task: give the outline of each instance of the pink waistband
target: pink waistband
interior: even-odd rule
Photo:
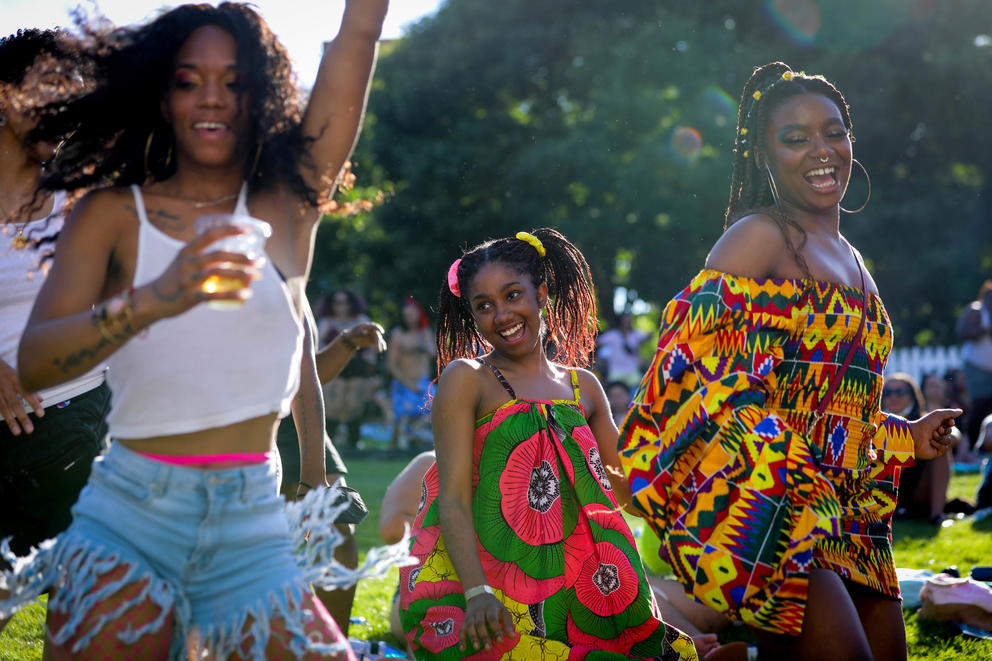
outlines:
[[[264,463],[271,458],[273,452],[255,453],[238,453],[203,455],[164,455],[139,452],[135,453],[153,460],[175,465],[186,466],[221,463],[225,464],[246,465]]]

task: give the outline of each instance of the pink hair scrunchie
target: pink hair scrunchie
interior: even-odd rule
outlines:
[[[447,276],[447,280],[449,291],[455,296],[460,298],[461,294],[459,285],[457,272],[461,262],[461,258],[454,261],[449,268]]]

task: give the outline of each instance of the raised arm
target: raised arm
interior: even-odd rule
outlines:
[[[956,327],[956,333],[959,340],[966,341],[977,340],[987,333],[992,335],[992,328],[983,327],[980,306],[977,302],[973,302],[966,307],[959,318]]]
[[[384,329],[378,324],[374,322],[363,322],[338,334],[333,340],[324,347],[320,349],[316,356],[317,371],[320,383],[324,384],[332,380],[342,371],[356,351],[362,348],[374,346],[379,354],[387,350],[387,346],[384,336]]]
[[[360,128],[376,56],[377,44],[389,0],[347,0],[341,26],[337,36],[325,49],[304,117],[303,134],[314,140],[308,148],[309,156],[301,165],[301,173],[307,183],[316,189],[321,190],[321,177],[327,175],[334,177],[339,173],[353,148]]]
[[[439,486],[438,501],[441,532],[451,560],[464,590],[488,584],[479,556],[472,512],[473,490],[473,450],[474,418],[481,393],[478,375],[467,362],[455,361],[446,368],[440,379],[431,414],[435,440]],[[512,618],[504,606],[491,594],[482,593],[467,600],[465,617],[459,634],[461,649],[465,650],[470,642],[476,650],[490,645],[487,622],[499,633],[501,624],[508,637],[513,633]],[[503,635],[496,633],[497,644]]]

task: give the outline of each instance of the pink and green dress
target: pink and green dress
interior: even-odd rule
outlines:
[[[436,464],[427,471],[411,552],[418,564],[400,569],[400,615],[412,651],[417,659],[604,659],[643,658],[672,660],[697,659],[693,644],[686,635],[662,622],[629,528],[621,514],[580,403],[577,376],[572,372],[574,401],[536,401],[519,399],[495,368],[491,367],[510,394],[511,400],[475,423],[473,483],[473,522],[478,541],[478,552],[488,581],[513,617],[516,635],[491,651],[459,650],[459,634],[466,604],[458,577],[446,550],[440,526]]]
[[[914,446],[907,420],[879,411],[883,369],[893,342],[891,324],[879,298],[845,285],[819,281],[752,279],[705,269],[664,308],[657,354],[643,380],[620,431],[621,459],[637,503],[662,541],[661,553],[689,593],[704,604],[750,625],[777,633],[801,633],[810,569],[828,568],[847,580],[893,598],[900,596],[892,555],[890,524],[901,467],[913,462]],[[840,381],[819,423],[812,416],[840,372]],[[840,371],[848,351],[854,351],[848,370]],[[866,322],[860,340],[857,332],[863,316]]]

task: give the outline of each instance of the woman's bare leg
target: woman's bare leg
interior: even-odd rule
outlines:
[[[907,657],[907,649],[906,634],[900,601],[879,595],[857,595],[852,599],[869,642],[875,661],[905,661]]]
[[[807,602],[802,630],[799,636],[779,635],[756,630],[759,641],[759,658],[782,659],[801,659],[805,661],[873,661],[873,653],[857,609],[843,582],[836,573],[825,569],[813,569],[810,574]]]

